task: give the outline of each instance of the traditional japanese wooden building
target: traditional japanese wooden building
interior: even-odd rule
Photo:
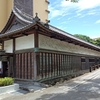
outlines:
[[[15,7],[12,12],[6,25],[0,34],[0,42],[2,45],[2,49],[0,52],[0,59],[2,62],[4,71],[8,70],[8,74],[7,75],[15,78],[18,79],[24,79],[36,81],[46,80],[56,78],[62,77],[66,77],[70,75],[73,75],[81,73],[85,71],[89,70],[90,67],[96,65],[99,67],[100,61],[100,47],[94,45],[82,40],[77,38],[70,34],[46,23],[41,22],[37,14],[34,18],[21,11],[17,8]],[[5,73],[4,76],[6,76],[6,75]]]

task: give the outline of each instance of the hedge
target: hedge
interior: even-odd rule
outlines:
[[[14,79],[10,77],[3,77],[5,78],[0,78],[0,86],[5,86],[12,85],[14,83]]]

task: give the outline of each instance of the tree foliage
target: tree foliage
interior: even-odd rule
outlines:
[[[94,40],[87,36],[79,34],[75,34],[74,36],[83,40],[94,44]]]
[[[65,1],[70,1],[76,3],[80,0],[67,0]]]
[[[95,39],[91,39],[89,36],[78,34],[73,35],[78,38],[88,42],[98,46],[100,46],[100,38]]]
[[[99,46],[100,46],[100,38],[98,38],[95,40],[95,44]]]

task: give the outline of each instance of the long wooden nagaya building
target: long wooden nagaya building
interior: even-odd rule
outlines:
[[[79,39],[70,34],[59,29],[46,23],[41,22],[41,21],[36,13],[35,19],[32,17],[22,12],[17,8],[15,7],[12,12],[8,21],[6,25],[0,34],[0,42],[2,45],[2,49],[0,52],[0,60],[2,61],[3,71],[3,76],[9,76],[13,77],[17,79],[27,79],[35,81],[41,80],[45,80],[62,77],[67,77],[67,76],[81,73],[87,70],[89,71],[90,66],[98,65],[99,67],[100,61],[100,47],[94,45]]]

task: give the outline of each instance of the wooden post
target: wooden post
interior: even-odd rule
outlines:
[[[11,68],[10,70],[11,67],[10,66],[10,60],[9,58],[8,67],[8,76],[10,77]]]
[[[36,52],[38,48],[38,33],[36,28],[36,31],[34,33],[34,80],[38,79],[37,78],[37,73],[38,61],[38,53]]]
[[[15,77],[16,73],[15,62],[16,62],[15,59],[16,61],[15,56],[15,38],[13,38],[13,69],[12,67],[13,71],[13,77]]]
[[[2,50],[4,50],[4,41],[2,41]]]
[[[89,71],[92,72],[92,68],[90,67],[89,66]]]

